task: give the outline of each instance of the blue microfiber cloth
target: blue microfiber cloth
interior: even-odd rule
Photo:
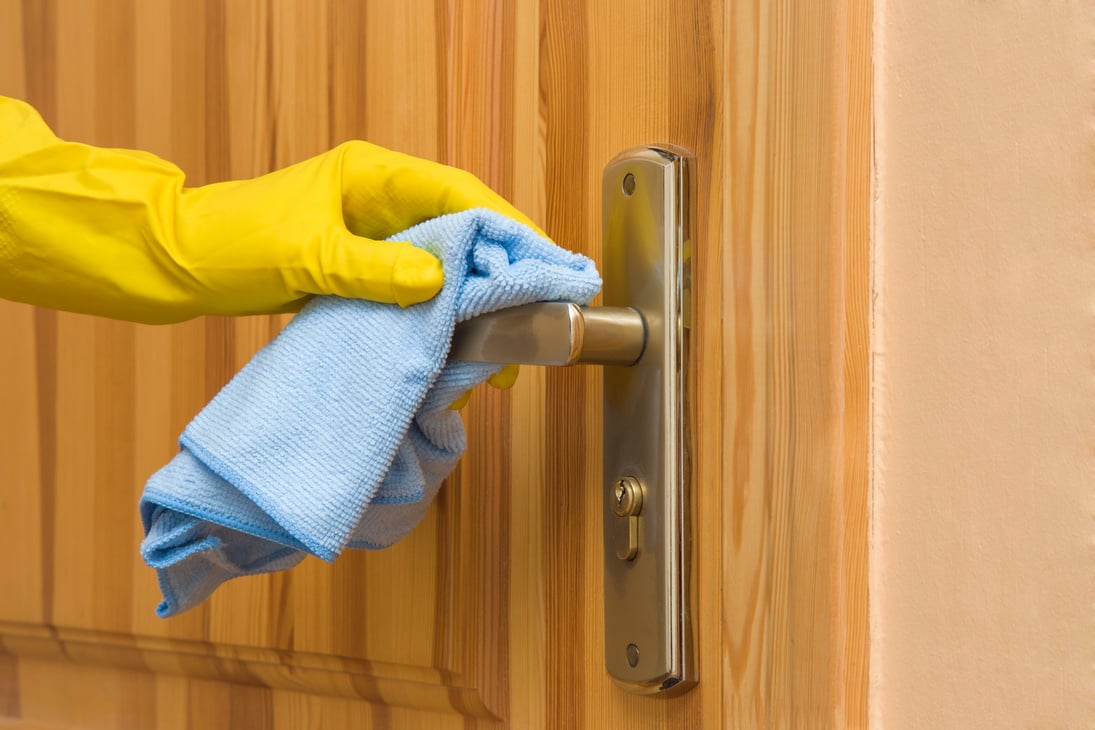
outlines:
[[[331,562],[345,547],[377,549],[400,539],[421,519],[441,483],[465,450],[465,434],[459,414],[447,408],[456,398],[497,371],[500,366],[446,361],[455,324],[487,312],[536,301],[564,300],[587,304],[602,284],[591,260],[559,248],[527,228],[491,211],[473,210],[432,219],[391,238],[414,243],[437,256],[443,263],[446,284],[434,300],[408,308],[335,297],[316,298],[233,378],[183,431],[177,456],[149,479],[139,507],[146,535],[140,549],[146,562],[157,571],[164,599],[156,613],[167,618],[194,606],[229,578],[290,568],[308,553]]]

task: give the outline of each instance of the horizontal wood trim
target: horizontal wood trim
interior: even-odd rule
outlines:
[[[22,720],[0,719],[0,730],[71,730],[70,726],[65,725],[51,724]]]
[[[0,646],[8,656],[171,674],[370,701],[395,706],[443,712],[455,712],[469,717],[494,718],[476,689],[468,686],[463,675],[441,669],[304,652],[274,650],[207,642],[130,635],[103,631],[51,627],[24,623],[0,622]]]

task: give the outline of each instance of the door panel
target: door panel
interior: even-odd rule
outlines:
[[[549,0],[521,2],[214,0],[0,0],[0,93],[28,98],[63,137],[97,144],[145,148],[180,164],[192,185],[262,174],[355,137],[470,169],[525,210],[562,244],[600,260],[600,171],[617,151],[646,142],[673,142],[697,154],[694,306],[696,473],[692,544],[700,685],[666,702],[631,696],[612,685],[604,673],[600,493],[600,374],[596,368],[526,368],[512,392],[477,391],[466,411],[469,451],[419,528],[396,546],[377,553],[349,552],[331,566],[311,558],[288,573],[232,581],[201,606],[170,621],[155,618],[156,576],[139,560],[136,503],[146,476],[170,459],[184,424],[288,320],[284,317],[210,318],[168,327],[138,326],[0,302],[0,538],[9,558],[0,569],[0,714],[19,727],[689,727],[767,724],[863,725],[866,717],[866,431],[870,90],[868,1],[793,3]]]

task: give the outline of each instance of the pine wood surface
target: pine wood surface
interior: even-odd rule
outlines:
[[[0,715],[10,727],[151,728],[449,727],[598,728],[842,727],[866,725],[868,632],[866,574],[870,136],[870,0],[708,0],[381,1],[325,0],[0,0],[0,93],[30,100],[61,136],[90,143],[148,149],[181,165],[191,185],[262,174],[354,137],[467,168],[515,202],[562,244],[600,260],[600,169],[618,151],[643,143],[671,141],[697,154],[694,322],[696,470],[693,543],[700,685],[682,698],[635,698],[614,687],[603,672],[600,542],[600,383],[597,368],[525,369],[513,392],[477,392],[465,412],[470,450],[420,527],[389,551],[345,554],[333,567],[311,559],[288,573],[231,581],[202,606],[170,621],[158,620],[155,575],[139,560],[136,502],[146,476],[171,458],[178,433],[225,381],[285,324],[285,318],[205,319],[169,327],[147,327],[0,303],[0,546]]]

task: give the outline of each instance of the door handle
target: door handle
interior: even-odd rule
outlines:
[[[646,327],[640,312],[632,307],[583,307],[567,302],[545,302],[519,306],[490,313],[458,324],[455,330],[450,357],[455,360],[476,362],[561,366],[580,364],[633,365],[641,358],[646,342]]]
[[[603,307],[582,307],[566,302],[537,303],[491,313],[457,325],[450,357],[455,360],[546,365],[603,364],[604,454],[603,491],[605,664],[613,680],[624,689],[646,695],[685,691],[696,683],[694,623],[689,617],[693,589],[689,535],[692,431],[689,379],[689,335],[691,319],[691,157],[676,148],[648,146],[630,149],[613,158],[603,172]]]

